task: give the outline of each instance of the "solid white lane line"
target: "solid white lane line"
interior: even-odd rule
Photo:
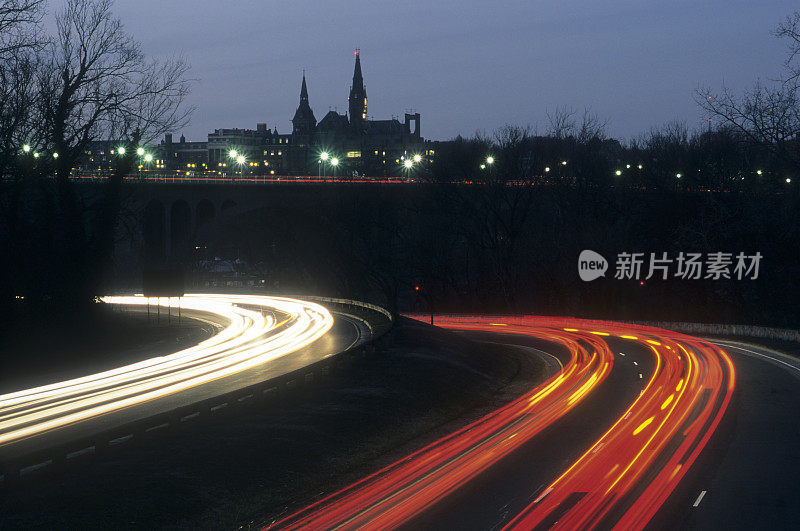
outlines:
[[[705,490],[703,490],[698,497],[695,502],[694,501],[693,507],[698,507],[705,495],[707,491]]]
[[[727,348],[733,348],[745,352],[749,353],[755,356],[766,358],[786,366],[799,372],[800,372],[800,368],[798,367],[771,356],[758,352],[730,344],[727,344],[723,342],[714,342],[717,344],[723,346]]]

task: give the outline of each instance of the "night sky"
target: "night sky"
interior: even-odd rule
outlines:
[[[190,125],[183,131],[189,140],[204,140],[208,131],[223,127],[255,128],[256,122],[265,122],[283,132],[291,132],[290,120],[297,105],[302,72],[306,68],[311,105],[319,121],[331,107],[345,113],[355,47],[360,47],[371,118],[383,120],[412,108],[422,114],[422,135],[432,139],[444,139],[481,130],[490,131],[507,123],[547,128],[545,111],[565,104],[581,110],[588,105],[602,117],[609,118],[609,134],[626,140],[670,120],[679,119],[694,127],[704,123],[692,97],[697,86],[744,88],[758,79],[777,76],[785,56],[785,44],[769,33],[797,6],[797,2],[772,0],[656,1],[626,0],[498,1],[451,0],[441,1],[292,1],[120,0],[114,10],[150,55],[182,54],[192,65],[191,75],[199,80],[190,99],[198,108]]]

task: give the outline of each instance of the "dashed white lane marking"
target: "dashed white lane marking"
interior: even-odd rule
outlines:
[[[635,361],[633,361],[633,364],[636,366],[638,366],[638,363]]]
[[[620,352],[621,357],[622,356],[625,356],[625,354]]]
[[[703,490],[695,501],[693,505],[693,507],[698,507],[705,495],[707,491]]]
[[[643,379],[641,378],[643,377],[641,373],[639,373],[639,379]]]

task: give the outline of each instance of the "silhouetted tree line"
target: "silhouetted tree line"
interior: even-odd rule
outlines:
[[[6,312],[24,308],[37,313],[44,304],[65,312],[87,303],[102,290],[98,282],[112,254],[122,199],[119,184],[137,163],[136,147],[186,122],[189,110],[182,103],[190,87],[185,75],[188,67],[181,59],[158,61],[147,58],[136,41],[124,31],[119,20],[113,16],[111,0],[67,0],[55,16],[55,32],[49,35],[41,21],[46,17],[44,0],[0,0],[0,187],[0,308]],[[69,172],[93,140],[111,140],[119,150],[115,168],[100,191],[91,198],[77,193]]]

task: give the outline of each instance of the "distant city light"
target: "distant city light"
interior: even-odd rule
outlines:
[[[639,170],[643,169],[643,165],[641,164],[639,164],[638,167]]]
[[[626,168],[629,169],[631,168],[631,165],[630,164],[626,164]]]
[[[124,155],[126,153],[126,149],[123,147],[119,147],[117,150],[118,154],[120,155]]]
[[[486,163],[490,165],[494,163],[494,159],[495,160],[493,156],[488,156],[486,159]]]
[[[144,158],[145,162],[151,162],[153,158],[153,156],[152,155],[148,153],[149,154],[145,154]]]
[[[140,156],[144,155],[144,151],[145,152],[143,147],[138,147],[136,151],[137,155]]]
[[[59,154],[56,152],[53,153],[53,158],[56,159],[59,157]]]
[[[760,169],[756,171],[757,175],[762,175],[763,171],[762,173],[762,169],[761,171]]]
[[[23,151],[26,153],[28,153],[29,152],[31,148],[29,144],[25,144],[23,147]]]
[[[413,161],[411,159],[407,159],[404,161],[404,165],[406,169],[410,169],[413,165]]]
[[[485,164],[481,164],[480,167],[480,169],[485,169],[486,167],[486,165]]]
[[[38,152],[34,152],[33,156],[35,157],[33,158],[37,158],[39,157],[39,153]]]
[[[622,171],[620,170],[616,170],[615,173],[617,176],[621,176],[622,175]]]
[[[676,178],[680,179],[682,176],[682,174],[681,173],[677,173],[676,176]]]
[[[546,173],[550,171],[550,167],[545,167],[544,171],[546,172]]]
[[[331,159],[331,165],[336,166],[339,164],[339,159],[335,157]]]
[[[568,165],[567,164],[567,161],[565,161],[567,160],[563,161],[560,163],[564,166]]]
[[[320,155],[320,159],[323,161],[327,161],[329,157],[329,154],[326,152],[322,152]]]
[[[422,158],[421,155],[417,154],[415,154],[413,158],[413,160],[416,164],[417,163],[421,162]]]
[[[791,183],[791,178],[786,178],[786,183]]]
[[[233,149],[229,151],[229,157],[232,159],[236,159],[238,155],[238,154],[237,150]]]

